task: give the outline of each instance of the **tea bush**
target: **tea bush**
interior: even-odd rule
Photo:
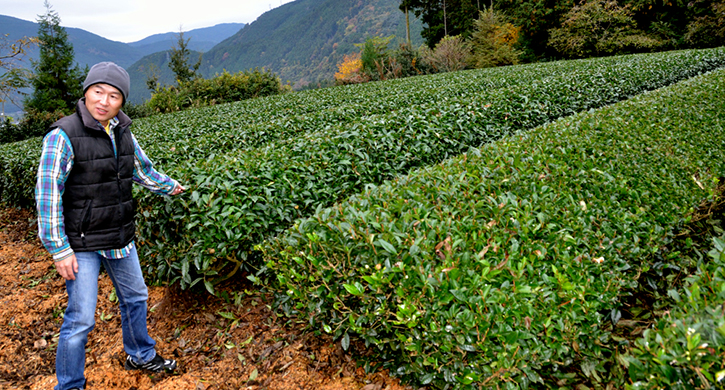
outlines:
[[[724,69],[616,104],[579,114],[481,146],[457,158],[372,187],[330,208],[318,208],[312,217],[297,220],[292,228],[261,246],[267,266],[277,281],[278,302],[285,311],[337,337],[345,349],[357,338],[369,347],[366,359],[417,385],[429,385],[435,388],[624,387],[630,375],[637,380],[662,371],[658,345],[668,336],[666,357],[676,354],[673,372],[687,364],[676,345],[687,335],[691,353],[713,354],[694,339],[699,334],[718,351],[693,371],[714,379],[722,369],[722,339],[717,330],[722,323],[722,288],[718,272],[708,273],[706,279],[719,281],[703,302],[713,302],[693,332],[677,333],[696,322],[684,318],[676,330],[663,331],[669,322],[646,334],[641,352],[631,354],[615,333],[630,291],[638,284],[638,276],[652,267],[657,249],[672,239],[672,229],[703,199],[712,198],[725,164],[725,101],[711,98],[722,93]],[[674,383],[661,379],[656,384]]]
[[[18,125],[13,123],[12,118],[8,117],[0,117],[0,144],[10,143],[19,141],[25,139],[22,134]]]
[[[4,203],[21,207],[30,207],[34,206],[34,191],[36,178],[35,175],[37,171],[42,143],[42,138],[36,137],[30,139],[0,146],[0,203]]]
[[[675,302],[672,308],[637,340],[631,354],[627,359],[630,377],[634,383],[627,385],[627,390],[652,389],[708,389],[714,387],[722,387],[725,379],[725,236],[713,238],[713,248],[709,254],[709,258],[699,262],[697,271],[685,279],[684,287],[669,290],[668,294]]]

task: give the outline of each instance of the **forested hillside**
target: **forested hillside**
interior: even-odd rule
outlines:
[[[79,28],[65,27],[70,41],[74,47],[76,62],[82,66],[94,64],[103,61],[112,61],[126,68],[147,55],[170,49],[175,42],[178,32],[171,32],[153,35],[137,42],[125,43],[110,40]],[[227,37],[240,30],[245,25],[242,23],[230,23],[192,30],[184,32],[185,38],[190,38],[189,49],[200,51],[207,50]],[[0,15],[0,34],[8,34],[8,40],[15,41],[25,36],[29,37],[36,36],[38,32],[38,24],[34,21],[29,21],[9,16]],[[30,58],[37,58],[38,49],[36,47],[29,51]]]
[[[396,35],[403,42],[406,36],[404,13],[399,10],[399,0],[297,0],[263,14],[255,21],[205,54],[201,69],[207,77],[224,70],[237,71],[257,67],[266,67],[279,75],[283,82],[291,81],[299,86],[323,80],[331,80],[344,55],[359,51],[355,44],[363,43],[367,37]],[[422,28],[421,22],[411,17],[411,38],[415,47],[422,43],[420,32]]]

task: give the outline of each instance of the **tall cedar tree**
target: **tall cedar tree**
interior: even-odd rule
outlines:
[[[482,11],[491,0],[402,0],[400,6],[400,10],[404,12],[407,10],[413,12],[415,16],[423,22],[425,27],[421,33],[427,45],[432,49],[445,35],[452,36],[460,35],[465,38],[469,37],[473,29],[473,22],[478,17],[480,9]]]
[[[200,66],[202,57],[200,53],[198,61],[194,65],[190,65],[189,58],[192,52],[188,48],[188,43],[191,38],[184,39],[184,32],[180,30],[177,41],[177,44],[172,47],[171,52],[171,56],[169,64],[170,69],[176,74],[177,83],[180,85],[184,83],[195,79],[199,77],[198,70]]]
[[[68,36],[64,28],[59,25],[61,21],[57,12],[53,10],[51,5],[45,1],[46,13],[39,16],[38,36],[40,52],[39,61],[32,61],[35,72],[31,82],[34,89],[33,93],[25,102],[25,109],[30,111],[43,112],[62,111],[67,114],[74,111],[76,102],[83,95],[82,86],[86,70],[81,70],[78,65],[74,63],[74,50],[68,40]]]

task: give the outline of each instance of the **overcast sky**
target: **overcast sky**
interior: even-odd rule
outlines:
[[[52,7],[60,16],[62,26],[80,28],[111,40],[123,42],[134,42],[154,34],[170,32],[187,31],[223,23],[250,23],[263,13],[293,0],[207,0],[193,1],[163,0],[118,0],[114,1],[90,0],[48,0]],[[45,14],[44,0],[0,0],[0,14],[35,22],[39,15]]]

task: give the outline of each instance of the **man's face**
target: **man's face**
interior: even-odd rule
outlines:
[[[95,84],[88,88],[85,94],[85,103],[86,107],[93,117],[104,126],[108,125],[109,120],[113,118],[118,114],[123,103],[123,94],[117,89],[109,84]]]

